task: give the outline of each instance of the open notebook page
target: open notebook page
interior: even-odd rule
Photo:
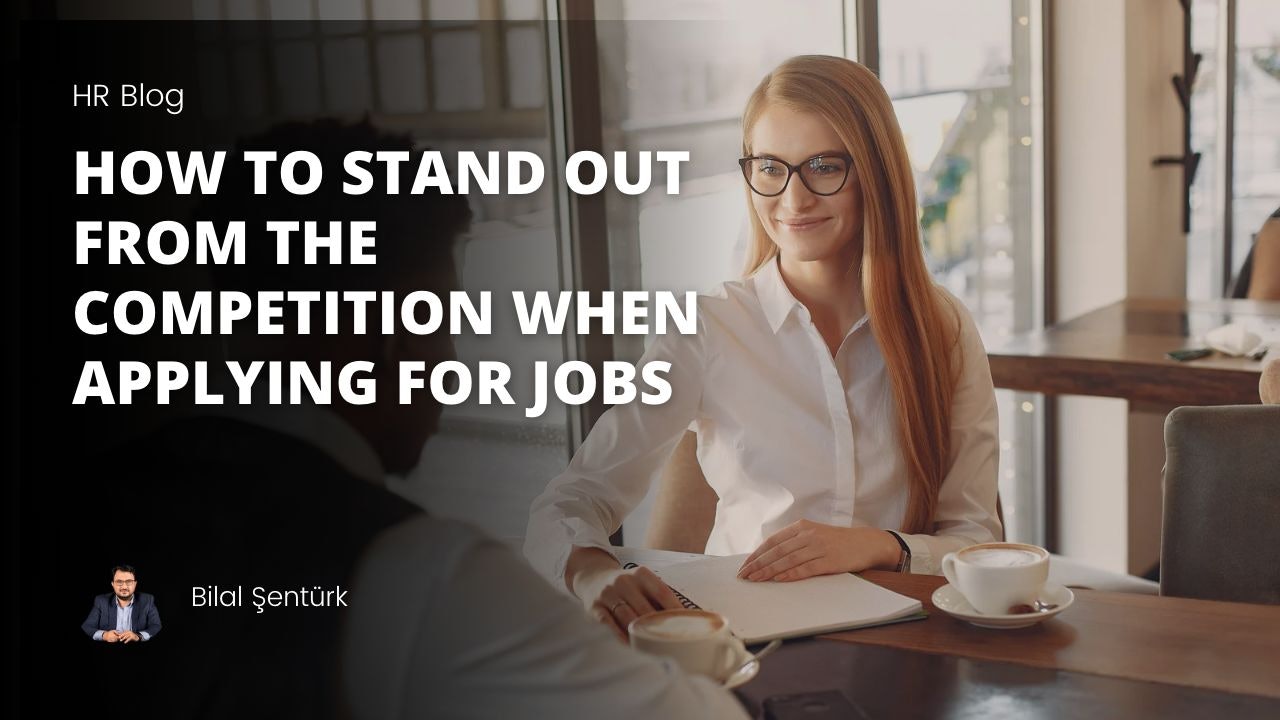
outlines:
[[[707,556],[670,563],[656,563],[650,568],[672,587],[702,608],[720,613],[727,617],[736,635],[745,642],[752,643],[778,638],[798,637],[898,621],[922,613],[922,604],[917,600],[888,590],[852,574],[826,575],[793,582],[749,582],[735,577],[747,555],[725,556]]]

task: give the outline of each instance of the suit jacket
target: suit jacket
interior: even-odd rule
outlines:
[[[161,629],[161,621],[152,595],[145,593],[135,593],[133,602],[130,607],[132,631],[141,635],[145,631],[152,639]],[[95,597],[93,607],[82,625],[84,632],[91,637],[98,631],[115,630],[117,622],[117,602],[113,593],[107,593]]]

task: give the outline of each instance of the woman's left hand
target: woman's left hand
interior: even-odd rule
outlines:
[[[893,567],[897,562],[901,549],[896,539],[887,531],[866,527],[847,528],[822,524],[807,520],[800,520],[771,535],[747,558],[737,576],[752,581],[794,581],[818,575],[852,572],[878,567]]]

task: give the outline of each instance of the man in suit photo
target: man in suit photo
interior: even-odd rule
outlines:
[[[152,595],[137,592],[137,572],[131,565],[120,565],[112,569],[112,592],[96,596],[92,609],[82,625],[84,632],[96,641],[127,644],[133,642],[143,642],[151,640],[161,629],[161,621]]]

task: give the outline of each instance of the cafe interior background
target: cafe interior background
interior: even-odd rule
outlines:
[[[375,20],[404,23],[314,22],[264,54],[250,47],[208,74],[227,128],[251,132],[271,117],[370,116],[377,125],[408,130],[443,151],[533,149],[552,159],[576,149],[690,151],[678,196],[666,195],[660,175],[645,194],[574,197],[554,186],[526,196],[471,196],[476,218],[465,249],[464,280],[484,278],[485,289],[546,288],[671,290],[704,289],[739,275],[746,242],[744,194],[738,166],[741,109],[758,79],[786,56],[814,53],[844,55],[876,68],[895,105],[914,166],[927,259],[937,280],[968,304],[989,347],[1127,298],[1222,298],[1248,252],[1253,235],[1280,204],[1280,4],[1272,0],[1185,0],[1102,0],[595,0],[210,0],[107,3],[63,0],[31,13],[61,18]],[[1001,432],[1000,491],[1009,540],[1040,544],[1092,568],[1142,575],[1159,560],[1164,409],[1113,398],[998,391]],[[560,472],[601,408],[559,406],[530,421],[520,406],[450,407],[424,458],[437,471],[395,479],[393,489],[437,512],[466,518],[502,538],[523,536],[531,500]],[[460,338],[460,360],[501,360],[518,369],[537,359],[639,359],[644,339],[626,336],[596,340],[547,336],[512,345],[483,338]],[[1171,78],[1184,73],[1189,52],[1202,57],[1184,109]],[[641,544],[649,513],[641,510],[622,529],[626,544]],[[1187,146],[1201,158],[1188,187],[1183,162],[1154,163],[1157,157],[1182,157]]]

